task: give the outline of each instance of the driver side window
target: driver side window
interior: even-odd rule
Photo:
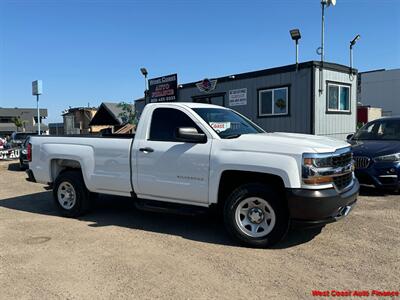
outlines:
[[[151,124],[150,131],[149,140],[156,141],[167,141],[178,142],[176,135],[178,128],[183,127],[190,127],[195,128],[199,133],[203,133],[202,131],[190,117],[183,112],[179,110],[171,108],[158,108],[153,111]]]

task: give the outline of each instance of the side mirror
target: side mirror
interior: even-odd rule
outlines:
[[[349,140],[354,136],[354,134],[351,134],[347,135],[346,139]]]
[[[188,127],[181,127],[177,129],[177,134],[176,134],[178,141],[186,142],[191,143],[206,143],[207,141],[207,136],[203,133],[198,133],[197,129],[196,128]]]

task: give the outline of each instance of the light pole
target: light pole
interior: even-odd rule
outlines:
[[[298,42],[300,38],[301,40],[301,35],[299,29],[294,29],[290,30],[291,39],[295,41],[296,49],[296,72],[298,69]]]
[[[321,65],[320,68],[320,74],[319,79],[320,77],[319,86],[319,90],[321,94],[323,91],[323,72],[324,52],[324,41],[325,21],[325,6],[329,7],[330,5],[335,6],[336,4],[336,0],[321,0],[322,15],[321,22],[321,45],[317,50],[317,52],[320,56]]]
[[[350,40],[350,68],[352,74],[353,72],[353,47],[360,38],[360,36],[358,33],[351,42]]]
[[[39,95],[43,94],[42,93],[42,81],[40,80],[36,80],[32,82],[32,95],[36,96],[37,106],[37,117],[38,131],[38,135],[41,135],[40,123],[40,119],[39,100]]]
[[[144,93],[145,101],[145,105],[147,102],[147,96],[148,92],[147,83],[147,78],[148,72],[146,68],[142,67],[141,69],[140,67],[140,70],[142,74],[144,77],[145,89]]]

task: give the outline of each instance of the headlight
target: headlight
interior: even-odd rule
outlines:
[[[332,156],[315,157],[311,157],[314,155],[310,155],[306,153],[303,156],[303,162],[302,171],[303,183],[310,185],[327,184],[333,182],[333,177],[324,175],[324,169],[329,168],[332,164]]]
[[[379,162],[400,162],[400,153],[396,153],[388,155],[387,155],[376,157],[375,156],[374,161]]]
[[[309,185],[318,185],[329,184],[335,182],[336,177],[348,174],[352,172],[354,167],[353,161],[352,154],[349,148],[344,148],[332,153],[304,153],[302,159],[303,157],[302,166],[302,179],[304,184]]]

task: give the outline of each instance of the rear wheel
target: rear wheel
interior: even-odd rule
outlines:
[[[278,191],[268,185],[256,183],[242,185],[234,190],[228,198],[225,204],[224,211],[224,219],[227,230],[235,239],[246,246],[259,247],[268,247],[280,241],[287,233],[289,222],[288,212],[285,204],[285,200]]]
[[[81,172],[73,170],[74,171],[65,171],[59,174],[54,184],[53,195],[54,201],[57,207],[62,215],[68,217],[77,217],[82,215],[88,211],[90,204],[89,193],[85,186]]]

